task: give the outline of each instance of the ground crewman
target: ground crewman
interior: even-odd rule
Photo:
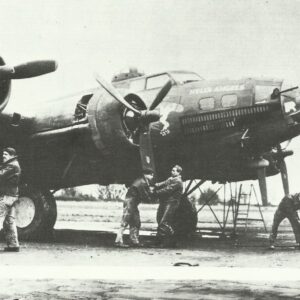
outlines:
[[[151,198],[150,187],[152,183],[153,177],[153,170],[145,170],[143,176],[135,180],[128,190],[126,196],[123,206],[123,214],[122,218],[121,227],[118,233],[115,241],[115,245],[119,247],[127,247],[131,246],[136,247],[142,246],[139,240],[139,232],[141,224],[139,211],[138,206],[142,201],[149,202]],[[129,227],[129,235],[130,245],[125,244],[123,240],[123,235],[125,230],[128,225]]]
[[[0,207],[1,213],[5,216],[3,224],[3,231],[7,245],[4,251],[17,252],[19,251],[19,246],[16,223],[15,222],[15,209],[14,204],[18,199],[18,187],[21,170],[19,164],[17,160],[16,151],[14,148],[8,147],[3,150],[3,163],[0,167]]]
[[[299,218],[297,212],[300,208],[300,193],[290,195],[286,195],[281,201],[274,215],[272,227],[272,231],[270,235],[270,249],[274,249],[275,247],[274,245],[280,223],[286,218],[288,219],[292,227],[295,236],[298,250],[300,247],[300,229]]]
[[[174,224],[175,214],[180,202],[182,196],[183,190],[183,183],[181,178],[182,168],[176,164],[171,171],[171,176],[165,181],[155,184],[155,193],[159,199],[159,205],[157,213],[157,221],[158,225],[157,234],[157,243],[162,246],[169,247],[174,247],[176,243],[174,236]]]

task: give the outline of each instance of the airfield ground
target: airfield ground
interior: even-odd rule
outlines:
[[[21,242],[22,248],[20,253],[0,253],[1,261],[0,299],[242,299],[295,299],[300,296],[299,280],[300,260],[300,251],[294,249],[295,241],[290,225],[286,220],[281,224],[276,251],[268,251],[268,235],[261,222],[251,222],[245,234],[244,227],[239,228],[237,239],[220,239],[216,236],[206,235],[206,231],[198,232],[189,240],[181,240],[177,249],[159,249],[150,247],[154,242],[156,205],[142,204],[140,207],[142,223],[142,240],[147,246],[140,249],[119,249],[112,246],[122,213],[122,203],[58,201],[58,219],[55,229],[55,239],[51,242]],[[218,229],[218,225],[209,209],[205,208],[199,215],[198,227]],[[263,208],[263,214],[269,231],[276,207]],[[219,220],[223,219],[222,205],[214,207]],[[258,209],[253,207],[250,217],[258,217]],[[193,266],[174,267],[175,263],[185,263]],[[232,229],[231,218],[229,218],[228,237]],[[3,241],[0,246],[4,246]]]

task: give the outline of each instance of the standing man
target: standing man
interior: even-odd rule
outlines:
[[[129,224],[129,237],[131,246],[136,247],[142,246],[139,241],[139,232],[141,224],[139,211],[138,206],[142,201],[146,201],[150,199],[150,185],[152,182],[154,174],[152,170],[145,170],[142,177],[135,180],[126,193],[126,197],[123,206],[123,215],[120,229],[117,235],[115,242],[115,246],[126,248],[130,246],[125,244],[123,240],[123,235],[126,228]]]
[[[19,245],[17,233],[17,229],[15,221],[15,209],[14,204],[18,199],[18,187],[21,170],[19,164],[17,160],[16,151],[14,148],[8,147],[3,150],[3,163],[0,167],[0,201],[1,209],[5,217],[3,224],[3,230],[7,246],[3,251],[18,252],[19,250]]]
[[[297,212],[300,208],[300,193],[290,195],[286,195],[281,201],[274,215],[272,227],[272,232],[270,235],[270,249],[274,249],[275,240],[277,236],[279,224],[286,218],[288,219],[292,227],[295,236],[298,250],[300,247],[300,229],[299,218]]]
[[[171,176],[166,181],[159,183],[155,184],[155,192],[159,199],[159,205],[157,215],[158,228],[157,231],[157,239],[158,243],[168,247],[171,246],[171,247],[175,246],[176,242],[174,236],[174,230],[175,214],[180,202],[182,196],[183,190],[183,184],[181,176],[182,169],[179,165],[175,165],[171,171]]]

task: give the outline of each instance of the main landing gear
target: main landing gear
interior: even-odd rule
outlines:
[[[175,230],[175,235],[180,238],[183,238],[188,237],[195,233],[197,228],[198,217],[198,213],[195,206],[188,200],[188,196],[204,182],[200,184],[190,189],[192,182],[191,180],[190,182],[185,189],[179,206],[176,213],[175,220],[174,228]]]
[[[55,224],[57,216],[57,211],[56,202],[52,194],[47,190],[41,190],[31,186],[25,185],[20,187],[19,196],[19,200],[15,203],[16,211],[16,222],[18,230],[20,240],[47,240],[53,238],[53,228]]]

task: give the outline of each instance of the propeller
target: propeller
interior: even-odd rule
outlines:
[[[153,110],[154,109],[161,103],[164,98],[168,93],[172,86],[173,83],[170,79],[162,88],[159,92],[150,106],[149,110]]]
[[[288,177],[287,168],[285,160],[285,157],[293,154],[293,151],[284,150],[282,149],[280,144],[278,144],[276,148],[277,150],[278,157],[277,159],[278,165],[281,175],[283,187],[285,195],[288,195],[289,193],[289,184]]]
[[[269,165],[269,161],[261,157],[260,158],[254,159],[248,164],[249,167],[256,170],[258,180],[260,189],[262,202],[263,206],[269,205],[268,204],[268,196],[267,192],[266,175],[266,169]]]
[[[288,195],[289,193],[289,185],[287,169],[285,160],[283,158],[279,163],[279,167],[281,175],[283,187],[285,195]]]
[[[115,99],[130,110],[132,111],[139,116],[141,116],[142,112],[135,108],[131,105],[131,104],[127,102],[119,92],[109,83],[105,81],[102,77],[97,74],[95,75],[96,79],[96,80],[102,87],[104,89]]]
[[[264,167],[262,168],[257,169],[257,172],[259,184],[261,194],[262,202],[263,206],[267,206],[268,204],[268,195],[267,191],[266,176],[266,168]]]
[[[276,147],[276,152],[273,152],[272,155],[274,161],[279,170],[280,170],[283,187],[285,195],[289,194],[289,185],[287,168],[285,160],[285,157],[293,154],[293,151],[286,150],[282,148],[279,143]],[[291,117],[294,122],[300,121],[300,114],[299,110],[294,111],[295,107],[293,105],[293,112],[287,112],[284,106],[284,102],[283,98],[280,98],[280,95],[284,96],[284,98],[288,98],[296,100],[288,95],[284,94],[298,89],[298,86],[296,86],[291,88],[281,91],[276,87],[270,97],[272,99],[280,99],[283,110],[289,117]],[[259,183],[261,194],[263,205],[267,205],[268,203],[267,191],[266,178],[266,166],[264,167],[256,166]],[[288,144],[291,143],[289,139]]]
[[[156,170],[155,167],[153,149],[150,131],[150,124],[159,120],[160,118],[160,113],[155,109],[163,100],[171,89],[173,83],[170,79],[161,89],[158,93],[150,106],[148,110],[140,110],[134,107],[124,99],[122,95],[109,83],[106,82],[103,78],[96,74],[96,79],[100,86],[115,99],[129,110],[133,112],[136,116],[132,117],[137,117],[139,132],[139,136],[140,154],[142,166],[143,169],[151,169],[155,173]]]
[[[293,151],[289,150],[282,149],[281,145],[279,143],[276,147],[276,152],[270,152],[271,156],[269,160],[274,162],[278,169],[280,170],[283,187],[285,195],[289,195],[289,185],[287,168],[285,160],[285,157],[293,154]],[[262,201],[263,205],[268,205],[267,187],[266,182],[266,169],[269,165],[269,161],[265,159],[261,159],[253,162],[250,166],[256,169],[261,193]]]
[[[2,80],[17,79],[24,79],[38,76],[46,74],[55,71],[57,68],[57,62],[53,60],[43,60],[33,61],[14,66],[10,66],[5,64],[3,59],[1,57],[0,59],[0,79]]]

